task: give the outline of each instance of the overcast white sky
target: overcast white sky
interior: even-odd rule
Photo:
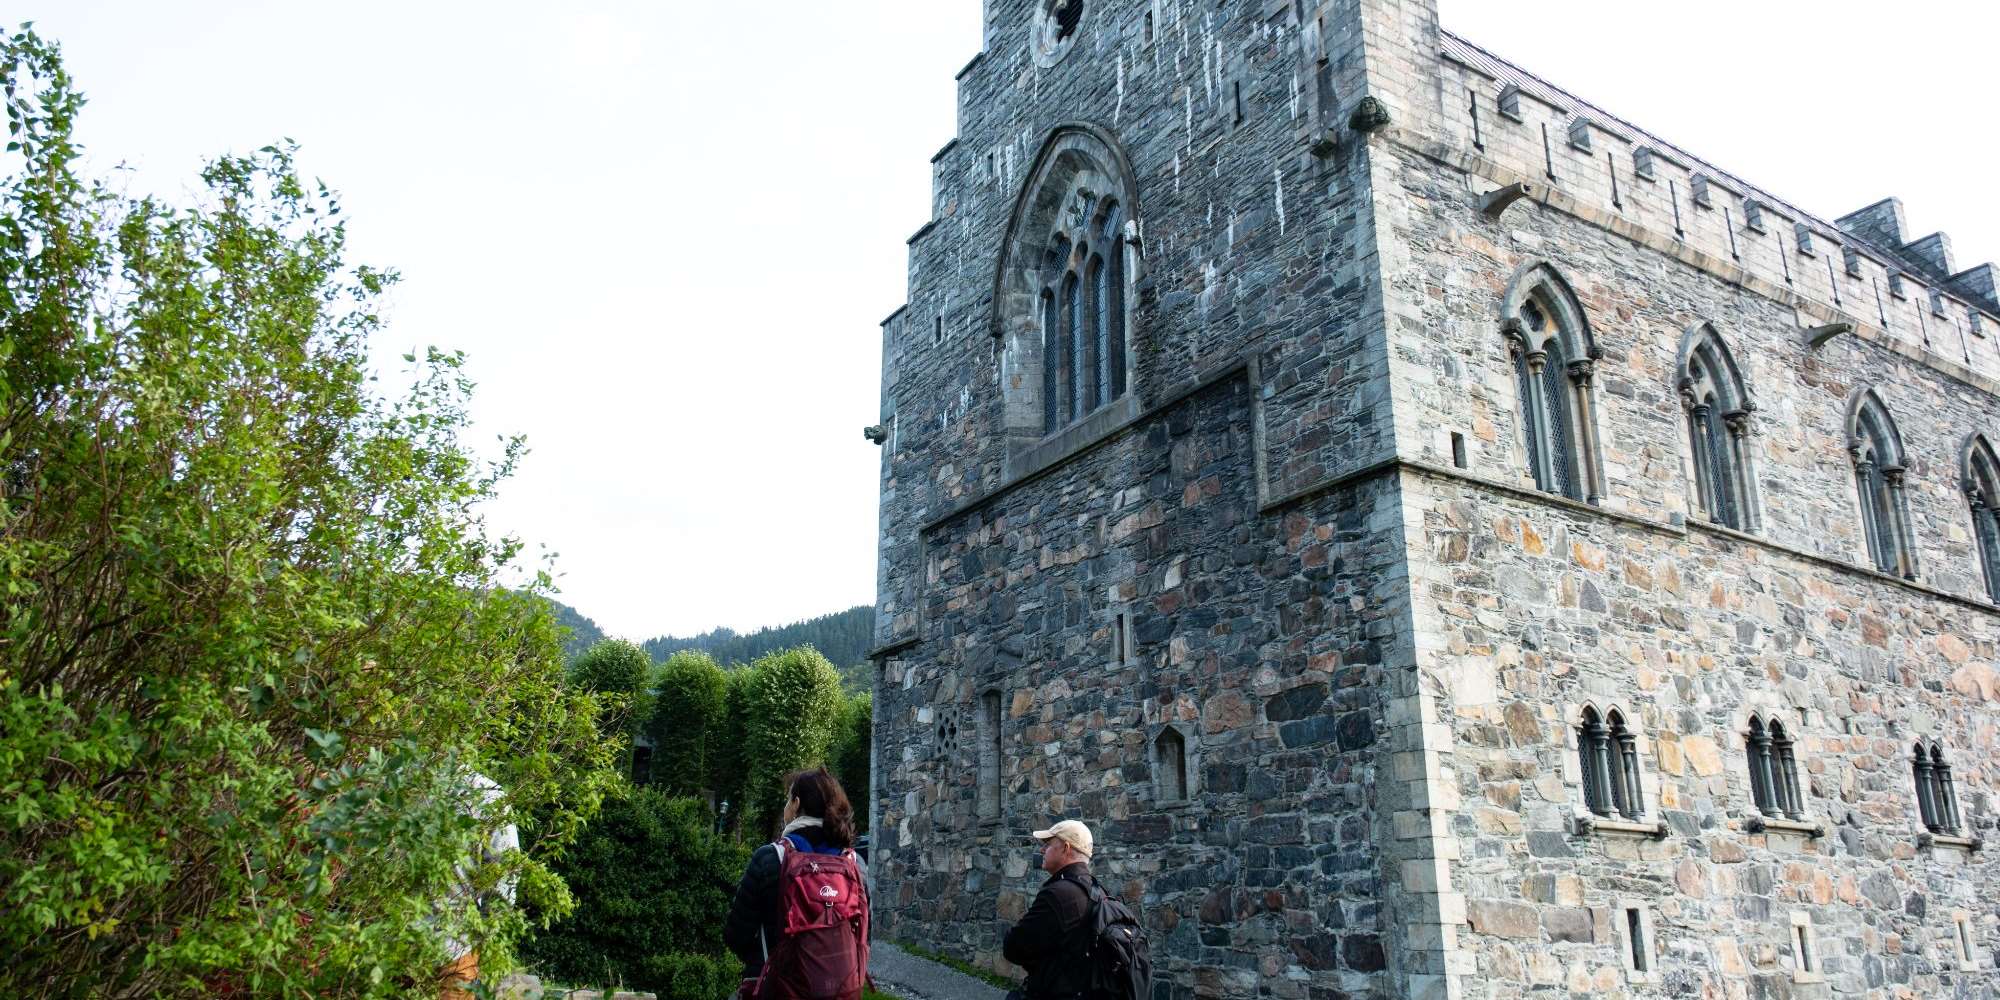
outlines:
[[[979,0],[816,0],[518,3],[34,0],[9,14],[63,43],[70,68],[91,99],[80,133],[98,162],[137,166],[134,190],[188,192],[203,157],[291,136],[303,144],[302,165],[344,193],[354,259],[402,270],[383,358],[429,343],[468,351],[481,434],[526,433],[533,452],[490,516],[496,526],[556,552],[563,597],[615,634],[633,637],[781,623],[873,601],[877,452],[858,432],[878,415],[879,321],[905,299],[905,238],[926,220],[930,156],[954,133],[954,73],[979,46]],[[1831,218],[1890,194],[1903,196],[1914,233],[1951,232],[1962,268],[2000,253],[2000,199],[1994,196],[1992,40],[2000,35],[2000,6],[1957,3],[1882,5],[1684,0],[1671,5],[1441,0],[1445,26],[1806,209]]]

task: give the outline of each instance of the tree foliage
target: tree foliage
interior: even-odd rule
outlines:
[[[726,672],[704,653],[684,650],[669,657],[656,674],[654,706],[644,730],[654,746],[649,783],[672,796],[698,796],[719,787],[717,770],[738,744],[738,738],[727,733],[729,678]]]
[[[628,641],[616,639],[603,639],[594,644],[570,665],[571,682],[580,688],[606,696],[602,724],[606,732],[630,740],[651,710],[650,683],[653,665],[646,653],[638,646]]]
[[[524,950],[541,975],[565,982],[631,986],[677,1000],[713,1000],[733,990],[740,966],[721,946],[720,931],[736,881],[748,859],[748,851],[712,831],[713,815],[704,802],[643,788],[609,804],[557,866],[583,905],[536,936]]]
[[[748,665],[772,653],[811,644],[839,669],[852,690],[866,690],[866,673],[857,666],[863,664],[873,639],[874,609],[869,604],[787,625],[765,628],[743,635],[725,627],[689,637],[661,636],[642,643],[655,660],[662,660],[678,650],[696,650],[708,653],[717,663],[727,666]]]
[[[608,637],[598,624],[575,608],[557,599],[547,598],[558,626],[569,630],[563,641],[563,650],[566,658],[572,660],[581,655],[597,642]]]
[[[785,806],[783,778],[791,771],[823,763],[838,729],[844,705],[838,674],[827,660],[809,646],[768,654],[750,667],[740,685],[732,685],[731,699],[741,699],[743,784],[739,799],[753,835],[776,834],[776,818]]]
[[[872,697],[866,693],[845,698],[832,742],[826,754],[826,765],[838,778],[853,803],[857,829],[864,832],[868,829],[868,813],[867,798],[869,792],[872,742]]]
[[[486,536],[475,513],[520,454],[517,440],[490,466],[459,444],[469,386],[451,352],[412,353],[409,390],[381,395],[370,382],[367,347],[391,273],[347,264],[336,198],[298,176],[289,144],[216,160],[201,174],[206,192],[187,208],[125,195],[81,175],[72,129],[83,103],[53,46],[26,32],[0,35],[0,69],[11,141],[0,164],[0,702],[0,984],[12,995],[424,995],[451,939],[478,945],[489,968],[504,968],[527,921],[513,906],[474,904],[504,878],[547,915],[565,912],[571,897],[544,859],[576,830],[613,781],[592,697],[563,686],[557,632],[541,599],[496,585],[518,546]],[[471,865],[487,826],[532,814],[523,851]],[[496,804],[473,802],[472,773],[491,775],[506,791]]]

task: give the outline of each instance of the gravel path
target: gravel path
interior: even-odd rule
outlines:
[[[871,944],[869,968],[878,988],[907,1000],[1003,1000],[1005,993],[992,985],[951,968],[913,955],[886,941],[877,940]]]

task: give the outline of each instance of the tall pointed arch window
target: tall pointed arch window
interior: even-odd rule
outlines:
[[[1126,158],[1107,134],[1091,126],[1075,125],[1058,128],[1031,169],[1010,221],[995,289],[995,337],[1001,339],[1005,425],[1012,454],[1115,405],[1129,402],[1132,373],[1130,286],[1138,276],[1136,192]]]
[[[1968,441],[1964,451],[1962,482],[1969,507],[1975,545],[1985,594],[1991,601],[2000,602],[2000,461],[1984,434],[1975,434]]]
[[[1919,741],[1914,745],[1912,763],[1920,816],[1925,828],[1932,832],[1950,835],[1957,834],[1961,827],[1955,788],[1950,766],[1939,743],[1935,741]]]
[[[1905,492],[1905,460],[1899,434],[1886,408],[1873,388],[1858,393],[1850,405],[1847,427],[1865,546],[1871,565],[1881,572],[1915,580],[1917,567]]]
[[[1561,276],[1546,264],[1533,265],[1514,276],[1502,304],[1502,330],[1507,340],[1516,382],[1519,418],[1529,470],[1539,490],[1595,504],[1603,499],[1603,478],[1596,440],[1593,385],[1596,359],[1600,356],[1581,306]]]
[[[1711,325],[1702,322],[1689,330],[1681,348],[1678,388],[1683,407],[1694,468],[1695,499],[1708,521],[1741,531],[1755,531],[1758,522],[1755,478],[1752,465],[1751,418],[1756,408],[1725,342]]]

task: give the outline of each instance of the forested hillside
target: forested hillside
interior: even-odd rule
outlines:
[[[750,663],[769,653],[802,645],[810,644],[845,673],[847,669],[863,662],[872,640],[873,607],[861,605],[843,611],[783,626],[764,628],[748,634],[740,634],[728,628],[720,628],[691,637],[662,636],[645,642],[641,645],[658,662],[672,653],[684,649],[702,650],[722,665]]]
[[[566,660],[573,660],[597,642],[607,637],[595,622],[574,608],[560,601],[550,598],[549,602],[553,609],[558,625],[569,630],[563,645]]]

